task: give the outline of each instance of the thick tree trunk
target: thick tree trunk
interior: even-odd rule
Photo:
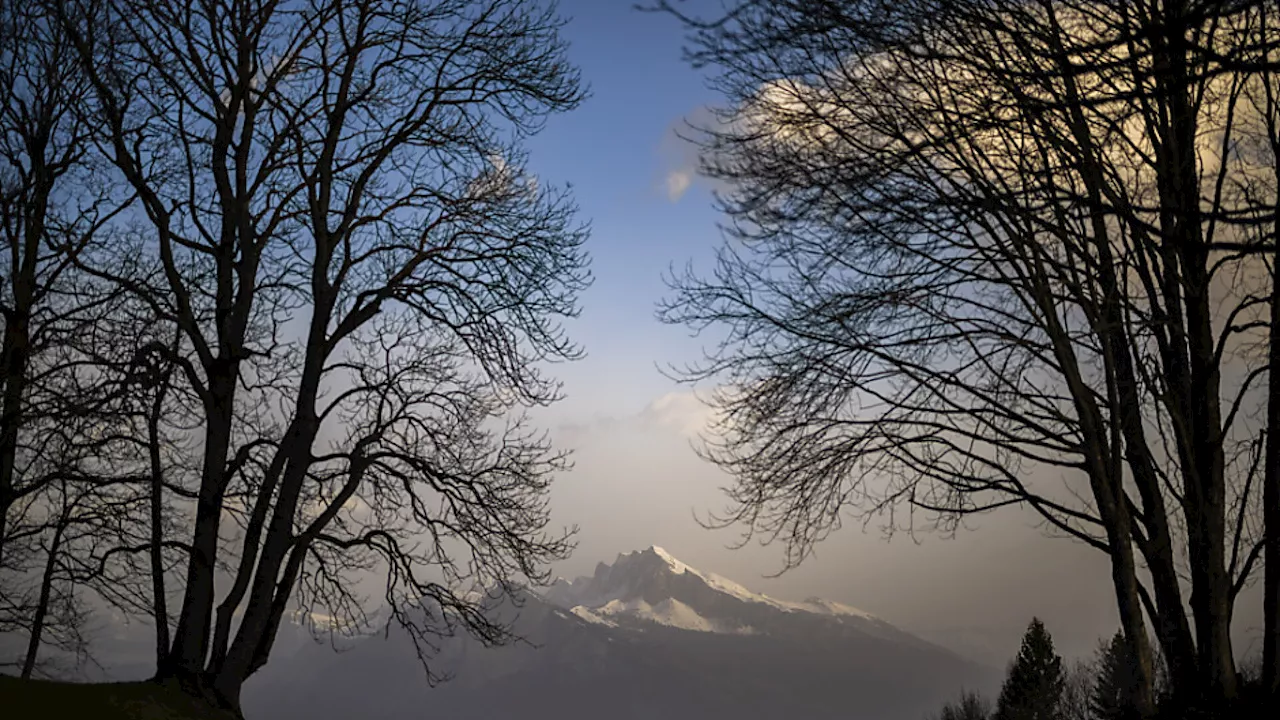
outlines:
[[[242,602],[251,582],[261,546],[261,538],[279,479],[285,464],[286,452],[277,451],[262,480],[250,519],[246,527],[236,574],[231,588],[217,610],[212,649],[208,669],[210,675],[216,676],[221,673],[229,647],[231,626],[236,611]],[[285,439],[291,438],[295,431],[291,428],[285,432]]]
[[[255,661],[269,651],[279,619],[276,614],[278,596],[286,599],[292,593],[292,584],[299,567],[293,562],[283,579],[280,572],[294,544],[294,519],[303,483],[311,465],[312,447],[321,422],[315,408],[328,349],[328,331],[334,298],[327,285],[328,243],[317,236],[316,260],[313,269],[313,308],[309,326],[306,349],[290,431],[276,452],[284,455],[284,471],[279,483],[279,490],[254,574],[247,607],[235,636],[213,680],[217,694],[232,707],[237,707],[240,687],[256,668]]]
[[[1221,438],[1220,379],[1216,363],[1209,292],[1208,256],[1192,205],[1199,197],[1188,197],[1182,207],[1186,216],[1175,221],[1179,254],[1183,263],[1191,395],[1187,400],[1187,463],[1183,469],[1188,511],[1188,543],[1192,588],[1190,603],[1195,621],[1197,651],[1208,707],[1216,707],[1236,697],[1236,675],[1230,635],[1231,583],[1225,560],[1226,527],[1225,462]]]
[[[210,383],[211,402],[205,413],[208,423],[205,436],[204,458],[191,553],[188,564],[183,602],[171,649],[156,674],[159,679],[175,678],[185,685],[204,688],[204,668],[209,645],[214,599],[214,578],[219,526],[227,480],[225,476],[227,455],[230,444],[236,374],[232,371],[219,376]]]
[[[1195,650],[1183,605],[1162,491],[1149,448],[1146,429],[1140,409],[1144,405],[1139,379],[1130,353],[1120,283],[1113,255],[1109,207],[1105,200],[1108,185],[1090,124],[1083,110],[1083,102],[1063,46],[1055,42],[1054,49],[1060,60],[1069,112],[1071,133],[1082,152],[1081,177],[1085,182],[1092,234],[1090,241],[1098,256],[1098,281],[1103,292],[1099,309],[1101,316],[1096,328],[1110,372],[1108,376],[1111,431],[1116,434],[1106,455],[1122,452],[1142,501],[1147,539],[1143,549],[1155,590],[1157,615],[1153,621],[1175,678],[1175,688],[1198,684]],[[1099,501],[1099,511],[1108,534],[1113,573],[1125,633],[1141,665],[1143,645],[1150,659],[1149,642],[1140,623],[1142,607],[1138,593],[1132,553],[1133,529],[1121,470],[1109,460],[1104,472],[1113,491],[1109,499],[1115,506],[1108,515]],[[1151,699],[1152,676],[1149,668],[1144,679]],[[1120,540],[1111,537],[1114,528],[1123,532]],[[1078,388],[1072,395],[1084,395],[1088,392]],[[1154,710],[1153,703],[1143,710],[1149,714]],[[1082,422],[1089,418],[1082,412]]]
[[[5,538],[7,531],[8,513],[16,497],[13,481],[15,469],[18,431],[21,421],[22,401],[25,384],[29,349],[28,326],[27,316],[29,311],[22,303],[15,303],[14,317],[7,318],[3,343],[2,365],[4,376],[4,390],[0,402],[0,568],[3,568]],[[19,294],[19,287],[15,284],[15,295]]]
[[[1228,701],[1236,696],[1236,675],[1229,628],[1231,613],[1231,583],[1225,560],[1226,527],[1225,464],[1221,435],[1220,378],[1216,363],[1209,292],[1208,255],[1191,206],[1199,198],[1191,197],[1183,207],[1191,219],[1181,218],[1178,222],[1180,252],[1184,265],[1190,374],[1189,415],[1186,419],[1189,446],[1187,455],[1191,461],[1183,470],[1187,489],[1189,554],[1192,584],[1190,602],[1195,621],[1200,664],[1210,704]]]
[[[1123,632],[1137,666],[1138,683],[1133,690],[1133,700],[1139,718],[1150,718],[1155,716],[1154,679],[1154,664],[1152,651],[1143,619],[1143,610],[1139,594],[1134,562],[1134,557],[1128,527],[1130,520],[1127,513],[1122,511],[1116,525],[1116,531],[1107,533],[1111,550],[1113,584],[1118,604]]]
[[[288,453],[279,493],[254,575],[247,606],[234,639],[213,682],[219,697],[234,707],[238,707],[239,688],[251,673],[252,665],[268,633],[281,569],[293,541],[293,523],[300,491],[309,466],[307,461],[318,424],[312,412],[309,417],[302,417],[295,424],[295,432],[279,450]]]
[[[12,246],[8,249],[14,261],[10,271],[12,276],[2,279],[10,284],[13,305],[5,320],[3,346],[0,352],[0,371],[4,385],[3,394],[0,398],[0,568],[3,568],[8,512],[17,498],[14,479],[19,429],[23,421],[22,413],[31,349],[31,320],[38,279],[39,259],[45,236],[49,197],[55,179],[45,161],[48,125],[30,129],[33,134],[26,139],[34,142],[29,145],[31,196],[23,208],[25,215],[20,224],[20,235],[8,237]]]
[[[1155,599],[1152,620],[1164,657],[1175,695],[1191,692],[1200,683],[1196,647],[1191,627],[1186,612],[1166,516],[1163,503],[1156,487],[1153,499],[1143,496],[1148,522],[1144,523],[1149,538],[1143,549],[1144,560],[1151,577],[1151,585]],[[1153,483],[1159,482],[1153,477],[1147,481]]]
[[[1178,283],[1185,309],[1186,378],[1173,392],[1182,392],[1179,440],[1184,488],[1191,581],[1190,603],[1194,620],[1202,699],[1207,709],[1221,708],[1236,697],[1237,681],[1230,635],[1231,583],[1225,560],[1226,527],[1225,462],[1222,441],[1220,385],[1210,292],[1209,250],[1201,223],[1201,181],[1196,151],[1198,118],[1191,101],[1199,81],[1189,63],[1191,11],[1186,0],[1172,0],[1163,6],[1152,51],[1162,70],[1155,76],[1161,95],[1167,99],[1168,114],[1163,143],[1158,185],[1162,208],[1162,239],[1173,251],[1176,262],[1165,269]]]

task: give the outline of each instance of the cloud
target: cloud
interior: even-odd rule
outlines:
[[[699,128],[715,127],[716,119],[712,109],[707,106],[698,106],[671,122],[665,130],[657,148],[662,177],[662,189],[670,202],[678,202],[695,183],[715,187],[716,183],[698,172],[701,160],[701,149],[694,139],[700,136]]]
[[[572,444],[589,443],[609,433],[637,434],[656,431],[661,434],[694,440],[712,430],[719,412],[705,402],[713,390],[700,391],[674,390],[652,399],[640,411],[622,415],[599,415],[578,421],[558,423],[554,428],[558,441]]]
[[[673,119],[666,129],[657,147],[662,189],[671,202],[677,202],[694,184],[712,191],[724,191],[730,189],[730,184],[721,179],[701,173],[704,146],[710,139],[706,133],[725,131],[731,129],[724,118],[715,107],[699,104],[680,117]]]
[[[504,202],[519,194],[523,194],[529,197],[536,197],[538,193],[537,178],[525,172],[524,168],[513,165],[511,160],[497,150],[486,154],[487,166],[468,183],[466,193],[469,198],[480,199],[491,202]]]
[[[640,412],[640,419],[644,425],[672,430],[685,437],[697,438],[711,428],[717,412],[691,391],[674,391],[656,398]]]
[[[617,428],[625,423],[613,415],[598,415],[585,421],[561,422],[555,426],[554,432],[559,442],[571,444],[577,444],[585,439],[589,441],[593,433],[607,432]]]
[[[692,171],[685,169],[678,169],[668,173],[665,179],[665,188],[668,199],[672,202],[677,202],[689,188],[692,182]]]

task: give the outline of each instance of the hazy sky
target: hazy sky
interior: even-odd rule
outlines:
[[[697,73],[680,60],[681,31],[672,18],[633,11],[631,0],[563,0],[561,9],[573,19],[567,31],[571,57],[582,69],[593,96],[577,111],[555,119],[531,145],[533,170],[548,181],[572,183],[584,217],[591,220],[594,287],[583,296],[584,315],[569,328],[589,352],[586,360],[557,370],[566,383],[567,400],[542,416],[562,444],[575,448],[576,470],[560,480],[552,495],[556,519],[581,526],[579,550],[559,571],[565,575],[589,574],[598,560],[612,561],[617,553],[659,544],[695,567],[731,577],[752,589],[789,599],[817,595],[859,607],[899,625],[996,659],[1010,657],[1026,624],[1034,614],[1045,620],[1065,655],[1090,652],[1099,636],[1113,633],[1118,623],[1105,559],[1097,552],[1066,540],[1043,538],[1030,517],[1015,510],[977,518],[956,540],[921,535],[919,545],[903,535],[887,543],[877,530],[852,523],[820,547],[816,557],[778,579],[763,578],[781,567],[781,547],[729,549],[737,534],[702,530],[693,517],[723,505],[718,489],[728,478],[696,458],[688,443],[705,413],[691,395],[656,371],[659,363],[693,359],[701,345],[681,328],[663,326],[654,319],[654,304],[664,294],[663,271],[690,261],[704,268],[718,239],[709,189],[693,175],[693,152],[673,134],[684,118],[717,101]],[[1244,601],[1237,614],[1240,640],[1247,643],[1261,621],[1256,602]]]

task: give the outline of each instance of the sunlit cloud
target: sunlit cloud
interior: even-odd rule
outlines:
[[[692,181],[692,172],[682,169],[669,172],[665,179],[665,188],[668,199],[672,202],[677,202],[685,193],[691,185]]]
[[[673,391],[657,398],[647,405],[638,418],[647,426],[667,429],[689,438],[698,438],[711,429],[716,415],[715,409],[706,404],[704,400],[691,391]]]

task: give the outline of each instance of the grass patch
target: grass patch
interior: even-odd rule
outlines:
[[[47,718],[80,720],[235,720],[235,715],[215,708],[174,688],[150,682],[106,683],[73,683],[38,680],[26,680],[0,675],[0,715],[7,720],[43,720]]]

